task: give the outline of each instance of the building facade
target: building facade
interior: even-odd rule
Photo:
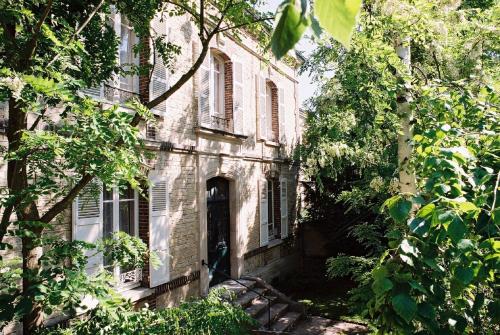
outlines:
[[[112,187],[104,187],[97,199],[84,191],[58,220],[56,232],[64,238],[93,242],[116,231],[122,231],[141,238],[159,257],[162,263],[159,267],[149,266],[143,269],[115,269],[118,291],[139,304],[146,302],[151,306],[166,307],[192,296],[205,295],[210,287],[229,277],[237,278],[249,274],[271,281],[293,271],[298,262],[298,254],[291,243],[299,207],[296,194],[299,170],[290,157],[300,138],[302,121],[299,112],[297,69],[280,61],[266,59],[258,53],[259,47],[255,38],[243,31],[238,39],[223,34],[213,39],[209,53],[195,76],[164,102],[153,109],[157,121],[153,124],[141,124],[140,129],[147,148],[155,155],[148,164],[151,184],[142,197],[132,188],[122,191]],[[192,66],[201,48],[193,25],[187,17],[181,16],[161,20],[157,17],[152,24],[153,30],[166,36],[182,50],[171,71],[155,58],[152,78],[117,76],[112,83],[89,89],[85,93],[106,103],[120,103],[135,95],[152,98],[162,93]],[[118,56],[122,64],[152,61],[133,55],[132,47],[136,38],[126,19],[116,14],[113,22],[116,32],[122,38]],[[89,274],[107,262],[97,254],[88,261]]]

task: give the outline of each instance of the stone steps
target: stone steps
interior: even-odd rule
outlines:
[[[288,334],[304,315],[304,311],[299,304],[291,300],[259,278],[253,278],[256,280],[246,279],[237,280],[249,287],[245,287],[233,280],[229,280],[215,286],[213,288],[223,287],[228,290],[231,294],[227,294],[233,304],[240,306],[244,309],[246,313],[256,320],[261,327],[255,330],[253,334]],[[269,319],[268,307],[270,299],[270,317]]]
[[[288,310],[289,306],[288,304],[282,303],[276,303],[270,306],[270,318],[269,316],[267,308],[261,311],[260,315],[257,317],[257,321],[264,327],[268,326],[270,322],[271,328],[270,326],[271,329],[273,325],[275,320],[276,320],[280,317]]]
[[[270,296],[269,295],[268,299],[260,297],[255,299],[250,306],[245,309],[245,312],[251,316],[251,317],[255,318],[264,311],[265,311],[267,315],[267,309],[269,302],[272,306],[275,301],[276,301],[276,297]]]
[[[287,330],[292,329],[299,321],[302,318],[302,314],[298,312],[294,312],[290,311],[285,314],[274,322],[271,327],[271,330],[279,332],[283,332]]]
[[[245,308],[252,304],[253,301],[259,297],[259,294],[264,294],[267,290],[263,288],[255,288],[257,289],[253,289],[257,292],[252,291],[248,291],[239,297],[234,301],[234,304],[241,306],[243,308]]]

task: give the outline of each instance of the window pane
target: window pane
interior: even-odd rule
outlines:
[[[272,111],[272,91],[271,87],[268,83],[266,86],[266,116],[268,137],[273,137],[272,134],[273,129],[272,128],[272,116],[273,118]]]
[[[109,200],[113,200],[113,190],[112,188],[108,190],[106,186],[107,185],[103,185],[103,199],[104,201]]]
[[[274,238],[274,219],[273,221],[274,216],[273,209],[274,205],[273,188],[273,183],[271,180],[267,180],[267,212],[268,232],[269,238],[270,240]]]
[[[120,220],[119,224],[120,228],[120,231],[126,232],[130,235],[134,235],[134,213],[134,202],[132,201],[124,201],[119,203]]]
[[[133,200],[134,198],[134,189],[129,185],[125,188],[120,189],[120,194],[119,196],[120,200]]]
[[[105,238],[110,236],[113,232],[113,203],[111,202],[107,202],[103,204],[103,237]]]
[[[109,238],[113,232],[113,203],[111,202],[106,202],[104,203],[103,204],[103,238]],[[104,266],[108,266],[111,262],[108,258],[104,257]]]

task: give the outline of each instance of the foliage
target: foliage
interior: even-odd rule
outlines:
[[[486,87],[475,93],[464,87],[457,92],[453,87],[431,86],[420,99],[433,114],[421,119],[422,124],[434,126],[415,136],[416,147],[415,164],[419,172],[420,194],[410,199],[412,205],[403,207],[398,204],[409,202],[398,195],[386,202],[389,213],[397,226],[407,224],[407,228],[389,232],[391,248],[386,251],[379,264],[372,272],[374,297],[369,302],[370,312],[381,326],[381,331],[395,330],[410,334],[420,331],[437,334],[465,333],[488,334],[498,333],[498,289],[496,285],[499,274],[500,256],[497,195],[500,165],[499,152],[500,144],[498,110],[498,94]],[[412,207],[419,208],[413,216]]]
[[[278,13],[275,26],[271,40],[271,48],[275,56],[280,59],[290,51],[300,39],[308,27],[311,27],[316,37],[320,38],[323,28],[334,38],[348,48],[351,36],[361,5],[361,0],[319,0],[311,1],[309,5],[307,0],[296,1],[294,0],[284,0],[278,8]]]
[[[109,307],[120,305],[124,301],[113,291],[112,286],[114,279],[111,274],[115,266],[138,268],[144,266],[149,254],[147,247],[141,240],[124,233],[118,232],[109,238],[94,244],[78,241],[67,241],[48,233],[33,242],[38,246],[43,246],[46,250],[39,260],[41,267],[36,273],[29,273],[23,272],[21,259],[12,259],[8,261],[1,261],[0,266],[0,323],[1,328],[10,321],[21,319],[32,307],[33,302],[37,303],[42,309],[45,314],[50,315],[55,312],[62,312],[71,316],[79,309],[83,310],[87,309],[82,300],[84,296],[90,296],[96,298]],[[93,275],[86,274],[86,266],[89,258],[100,252],[108,261],[108,265]],[[28,275],[32,283],[27,292],[23,293],[19,284],[19,280]],[[17,235],[30,232],[30,230],[16,231]],[[154,260],[158,256],[151,255]]]
[[[369,312],[383,332],[406,333],[426,333],[497,332],[494,327],[496,306],[493,275],[498,257],[490,238],[498,238],[498,230],[493,221],[494,186],[498,169],[498,119],[496,85],[498,77],[498,32],[495,27],[498,5],[472,10],[458,2],[398,1],[366,1],[349,52],[331,40],[324,40],[304,67],[322,85],[318,95],[309,101],[308,127],[303,146],[298,151],[305,171],[327,195],[322,197],[336,199],[348,214],[358,213],[359,220],[348,220],[345,225],[355,224],[347,231],[366,247],[366,256],[342,255],[328,260],[329,275],[333,277],[349,275],[359,283],[359,287],[351,291],[354,310]],[[415,141],[416,154],[411,164],[416,168],[420,195],[398,195],[396,151],[399,126],[397,99],[401,92],[409,92],[411,96],[410,106],[415,113]],[[401,63],[393,49],[398,36],[409,36],[411,40],[412,75],[409,79],[401,76]],[[409,220],[419,205],[421,212],[431,202],[438,212],[429,220]],[[384,202],[388,216],[376,213]],[[427,313],[432,308],[434,315],[419,313],[423,302]],[[440,292],[431,290],[439,284]],[[453,212],[452,217],[439,214]],[[377,264],[373,273],[368,269]],[[382,254],[382,261],[376,261]]]
[[[150,310],[147,306],[137,311],[132,309],[131,305],[122,305],[113,310],[105,309],[96,309],[91,312],[88,319],[76,322],[68,328],[62,328],[43,331],[42,335],[82,335],[107,334],[111,335],[134,334],[182,335],[215,334],[240,335],[249,334],[250,328],[254,326],[255,321],[240,308],[234,306],[222,297],[227,293],[215,290],[210,292],[206,298],[185,302],[179,306],[166,309]]]
[[[219,33],[229,33],[238,38],[238,29],[270,20],[252,9],[260,0],[201,2],[201,9],[198,1],[128,0],[54,1],[50,0],[4,0],[0,9],[0,104],[8,106],[7,145],[2,148],[2,161],[7,167],[7,186],[0,189],[0,250],[12,249],[19,244],[23,256],[22,269],[8,267],[1,280],[20,280],[2,287],[2,321],[23,318],[25,334],[42,324],[43,315],[62,309],[69,313],[77,307],[86,294],[113,298],[107,287],[107,276],[86,276],[82,250],[95,248],[109,250],[110,258],[120,258],[124,265],[135,264],[139,266],[148,254],[146,246],[136,239],[118,236],[94,246],[50,239],[51,230],[81,191],[97,179],[106,185],[119,187],[128,184],[140,192],[142,187],[147,186],[147,160],[152,156],[145,150],[138,128],[139,122],[154,122],[149,110],[166,100],[193,76],[207,54],[212,39]],[[121,64],[118,60],[120,40],[114,29],[115,13],[125,17],[138,38],[133,50],[137,57],[141,53],[148,60],[150,51],[154,63],[160,60],[172,72],[176,57],[182,52],[181,47],[168,41],[166,36],[151,30],[151,20],[156,16],[164,20],[185,14],[199,32],[192,34],[199,39],[202,47],[195,63],[159,96],[152,100],[133,98],[126,101],[95,101],[82,94],[83,89],[104,84],[113,91],[120,76],[143,75],[150,79],[154,64]],[[154,52],[144,45],[154,45]],[[22,293],[16,284],[24,287]]]

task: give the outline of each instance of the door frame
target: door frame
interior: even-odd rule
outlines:
[[[244,246],[240,245],[243,240],[240,236],[241,230],[239,226],[240,207],[240,195],[239,191],[240,186],[240,182],[237,171],[233,170],[223,172],[217,167],[214,169],[199,169],[200,173],[198,176],[198,195],[200,231],[199,232],[200,250],[199,254],[200,282],[200,294],[205,297],[208,293],[209,287],[208,267],[202,265],[202,261],[208,262],[207,227],[207,207],[206,186],[209,179],[216,177],[221,177],[227,180],[229,184],[229,206],[230,216],[229,220],[230,230],[230,269],[232,278],[239,278],[243,272],[243,255],[242,251]],[[206,173],[200,172],[205,170]]]
[[[231,238],[231,205],[230,181],[226,178],[219,176],[207,179],[207,184],[215,179],[219,179],[215,182],[221,182],[221,184],[224,184],[224,188],[227,187],[227,199],[224,200],[224,206],[227,206],[228,213],[228,217],[224,219],[224,225],[228,226],[222,229],[227,229],[227,241],[229,246],[228,255],[227,254],[229,265],[228,263],[229,269],[227,269],[230,276],[232,276],[231,269],[231,258],[233,249],[232,242],[233,238]],[[208,257],[209,252],[208,247],[212,248],[215,246],[208,246],[208,234],[210,230],[216,227],[209,227],[210,223],[208,221],[208,210],[209,198],[207,193],[206,199],[207,211],[207,263],[212,266]],[[209,287],[214,285],[209,282]]]

